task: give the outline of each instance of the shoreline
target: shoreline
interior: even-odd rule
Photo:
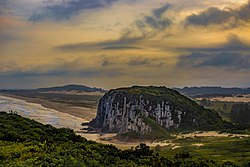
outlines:
[[[87,108],[85,107],[73,106],[63,103],[53,102],[43,99],[37,98],[33,98],[21,96],[14,95],[10,94],[0,93],[0,95],[17,99],[26,101],[27,102],[39,104],[44,107],[47,108],[51,109],[64,113],[70,114],[70,115],[84,119],[88,121],[90,121],[95,118],[96,114],[96,109]]]

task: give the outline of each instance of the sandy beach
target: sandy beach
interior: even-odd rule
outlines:
[[[78,117],[52,109],[47,108],[42,106],[42,105],[35,103],[27,102],[23,100],[13,98],[0,95],[0,111],[3,111],[8,112],[13,111],[17,113],[17,114],[27,118],[32,119],[44,124],[49,124],[57,128],[69,128],[75,130],[73,131],[78,131],[82,129],[83,126],[81,125],[83,122],[87,122],[87,120],[83,118]]]
[[[39,104],[46,108],[53,109],[60,112],[66,113],[72,115],[76,117],[82,118],[88,121],[91,121],[94,117],[95,119],[96,113],[96,109],[86,108],[85,107],[71,106],[67,104],[54,102],[49,101],[44,99],[36,98],[32,98],[7,94],[0,93],[0,95],[17,99],[23,100],[27,102]]]
[[[180,138],[188,138],[203,137],[249,137],[249,135],[243,134],[236,134],[224,133],[220,133],[216,131],[205,131],[203,132],[196,132],[185,134],[179,134],[175,137]]]

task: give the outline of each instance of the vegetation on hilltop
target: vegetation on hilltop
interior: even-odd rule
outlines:
[[[191,87],[177,88],[173,88],[179,92],[184,94],[190,97],[208,97],[225,96],[231,96],[235,94],[250,94],[250,88],[233,88],[215,87],[210,87],[206,86],[208,87]]]
[[[78,85],[72,84],[71,85],[59,86],[55,87],[43,88],[36,89],[35,91],[41,92],[52,91],[78,91],[82,92],[80,91],[87,92],[100,92],[104,93],[105,91],[104,89],[100,88],[90,87],[82,85]]]
[[[250,103],[237,103],[239,104],[235,104],[232,106],[232,110],[230,114],[230,118],[232,122],[239,124],[246,124],[250,125]]]

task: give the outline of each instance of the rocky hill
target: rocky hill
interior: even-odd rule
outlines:
[[[156,136],[162,137],[166,136],[165,133],[171,130],[212,130],[217,129],[222,123],[221,117],[215,112],[204,108],[193,101],[174,90],[164,87],[156,87],[152,86],[148,87],[138,86],[134,86],[129,88],[122,88],[111,90],[104,95],[100,100],[96,118],[90,122],[91,127],[103,132],[116,132],[122,134],[136,135],[149,137]]]

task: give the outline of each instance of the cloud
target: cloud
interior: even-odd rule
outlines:
[[[108,66],[112,64],[114,64],[108,60],[102,60],[104,61],[100,64],[103,66]]]
[[[170,18],[164,17],[164,13],[171,8],[171,5],[167,3],[168,4],[165,4],[159,8],[153,9],[153,10],[150,15],[147,15],[142,18],[135,21],[135,24],[137,27],[138,28],[144,31],[145,31],[145,29],[149,27],[153,29],[154,30],[162,30],[172,25],[172,22]]]
[[[244,42],[235,34],[229,34],[228,37],[228,43],[225,44],[224,47],[220,48],[228,51],[239,51],[250,50],[250,45],[245,43],[246,42]]]
[[[154,9],[153,11],[153,15],[158,18],[161,18],[164,13],[171,7],[171,5],[167,3],[168,4],[166,4],[159,8]]]
[[[142,48],[132,45],[146,39],[149,39],[155,36],[156,34],[165,30],[172,25],[172,20],[166,16],[165,15],[167,11],[171,8],[171,4],[167,3],[158,8],[152,9],[150,13],[141,17],[139,17],[132,22],[130,26],[122,29],[121,34],[120,40],[116,42],[121,42],[126,41],[124,42],[131,44],[128,46],[123,46],[123,48],[115,47],[107,47],[109,50],[109,48],[114,49],[142,49]]]
[[[220,9],[215,7],[211,7],[197,14],[192,14],[186,17],[185,21],[186,23],[186,25],[203,26],[214,25],[221,25],[225,24],[230,27],[232,28],[241,25],[242,21],[244,23],[250,20],[250,1],[248,1],[248,3],[241,6],[241,7],[233,9],[234,8],[228,8]]]
[[[230,34],[227,36],[227,40],[226,43],[220,45],[214,46],[205,47],[201,48],[178,48],[181,50],[195,52],[199,51],[206,52],[212,52],[227,51],[225,52],[231,51],[237,52],[235,51],[250,51],[250,44],[242,40],[235,34]]]
[[[0,0],[0,15],[10,14],[9,13],[11,12],[10,9],[8,2],[8,0]]]
[[[229,34],[227,38],[227,42],[223,44],[213,47],[193,48],[189,48],[179,49],[186,51],[191,52],[189,55],[185,55],[180,57],[178,62],[178,66],[191,67],[214,67],[218,68],[239,69],[249,69],[250,67],[250,45],[248,44],[244,41],[240,39],[237,35],[233,34]]]
[[[136,46],[137,42],[138,42],[144,38],[142,37],[137,37],[133,38],[121,38],[117,40],[110,40],[99,42],[90,42],[92,43],[87,42],[70,44],[66,44],[58,46],[57,45],[54,49],[62,51],[66,51],[71,52],[79,51],[94,50],[99,49],[112,50],[116,50],[141,49],[141,48]]]
[[[34,12],[32,16],[30,16],[29,21],[34,22],[36,22],[48,20],[69,20],[71,17],[76,15],[85,10],[102,8],[110,5],[114,2],[118,1],[116,0],[65,0],[61,1],[58,3],[52,3],[55,1],[51,0],[47,0],[43,7]]]
[[[208,53],[194,52],[190,54],[183,56],[180,57],[178,62],[178,66],[191,67],[199,68],[200,67],[215,67],[219,68],[236,69],[249,69],[250,67],[250,55],[245,55],[238,53],[232,52],[228,52]]]
[[[137,66],[146,65],[150,65],[150,60],[146,58],[139,57],[129,60],[129,62],[127,64],[130,66]]]
[[[110,50],[129,50],[134,49],[132,50],[137,49],[143,49],[139,47],[129,46],[107,46],[109,47],[104,47],[101,49]]]
[[[152,57],[146,58],[143,56],[136,56],[138,57],[133,57],[129,59],[128,59],[126,64],[129,66],[138,67],[138,68],[143,67],[160,68],[164,67],[166,65],[167,61],[167,59],[165,58],[156,58]]]
[[[57,77],[63,77],[67,76],[72,77],[76,76],[77,77],[89,78],[102,77],[115,77],[122,76],[124,72],[120,69],[116,68],[117,69],[102,68],[100,67],[82,68],[82,60],[80,59],[75,59],[77,60],[70,61],[60,60],[56,60],[50,64],[44,65],[38,65],[31,67],[19,67],[14,63],[10,63],[0,64],[0,77],[48,77],[52,76]]]
[[[193,14],[189,16],[186,18],[187,24],[192,25],[199,25],[206,26],[210,24],[220,24],[224,22],[229,20],[231,16],[230,15],[230,11],[228,10],[222,10],[218,8],[212,7],[198,14]]]
[[[122,29],[120,38],[115,40],[110,40],[98,42],[94,42],[70,43],[57,46],[54,49],[62,51],[75,52],[75,51],[98,50],[135,50],[144,49],[137,45],[139,45],[139,43],[147,38],[149,38],[154,34],[159,31],[161,31],[168,27],[172,25],[172,21],[164,16],[164,15],[168,9],[169,10],[171,6],[170,4],[165,4],[161,6],[161,7],[153,9],[150,14],[145,16],[144,15],[142,19],[137,19],[133,24],[133,26],[138,30],[134,30],[132,27]],[[149,27],[153,31],[149,32],[147,31]],[[136,35],[136,33],[139,29],[140,33]]]
[[[144,22],[139,23],[138,26],[142,26],[140,25],[144,24],[143,27],[148,26],[152,28],[153,29],[165,29],[165,28],[170,26],[171,25],[171,21],[169,19],[165,18],[161,19],[157,19],[151,16],[147,16],[143,19],[145,19]]]
[[[15,41],[23,39],[23,37],[20,37],[9,34],[5,34],[3,33],[1,34],[0,32],[0,43],[6,43],[11,41]]]

